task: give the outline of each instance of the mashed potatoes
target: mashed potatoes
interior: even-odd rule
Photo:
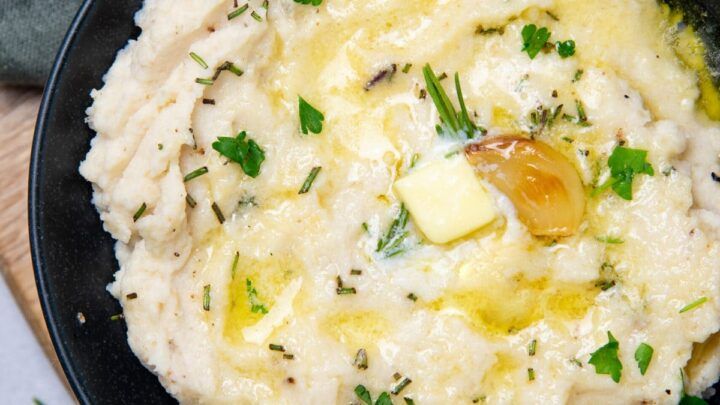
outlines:
[[[680,371],[685,369],[685,392],[698,396],[720,375],[716,333],[720,327],[720,185],[715,181],[720,131],[699,107],[698,66],[689,67],[688,50],[677,45],[692,32],[675,24],[654,0],[350,0],[249,2],[181,0],[148,0],[135,18],[143,33],[120,52],[88,112],[88,124],[98,133],[79,171],[94,186],[94,202],[115,245],[120,268],[109,290],[123,305],[130,347],[173,396],[186,403],[332,404],[382,398],[398,403],[677,403],[684,390]],[[413,218],[433,220],[446,214],[442,204],[401,205],[395,182],[446,159],[463,159],[464,145],[501,135],[515,135],[544,143],[565,158],[580,178],[585,200],[581,224],[567,237],[532,234],[515,201],[478,170],[475,197],[487,207],[483,219],[447,243],[432,243]],[[458,76],[470,120],[478,127],[470,140],[438,135],[439,114],[421,69],[429,63],[456,109],[460,109],[453,76]],[[632,200],[623,199],[617,191],[592,192],[612,176],[607,159],[619,145],[645,152],[654,174],[638,173],[631,180]],[[523,31],[531,24],[552,34],[534,57],[524,44]],[[474,204],[463,204],[457,215],[471,215]],[[704,103],[716,95],[705,86]]]

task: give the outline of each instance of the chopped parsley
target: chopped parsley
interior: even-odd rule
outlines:
[[[407,225],[409,214],[403,203],[401,204],[399,213],[393,221],[385,235],[378,240],[376,252],[382,253],[384,257],[388,258],[399,254],[404,251],[402,244],[407,237],[409,232],[405,229]]]
[[[191,52],[190,51],[189,56],[204,69],[206,69],[209,67],[207,63],[204,60],[204,59],[197,54],[193,52]]]
[[[322,0],[294,0],[295,2],[300,4],[316,6],[316,7],[322,4]]]
[[[133,222],[137,222],[137,221],[143,214],[146,210],[147,206],[145,202],[142,203],[142,204],[134,214],[133,217]]]
[[[319,166],[317,166],[312,168],[308,176],[307,177],[298,193],[299,194],[303,194],[307,193],[310,189],[318,174],[322,168]]]
[[[241,15],[248,10],[249,6],[247,3],[242,6],[241,7],[234,10],[227,15],[228,20],[231,20]]]
[[[617,384],[620,381],[622,369],[622,364],[618,357],[619,344],[610,331],[607,331],[608,343],[601,347],[592,354],[589,363],[595,366],[596,374],[608,374]]]
[[[684,313],[692,310],[700,306],[708,301],[708,297],[702,297],[688,304],[679,310],[679,313]]]
[[[634,357],[637,362],[641,375],[645,375],[646,372],[652,358],[654,350],[651,346],[645,343],[641,343],[637,348],[635,352]]]
[[[203,166],[185,175],[183,181],[187,182],[201,176],[205,174],[209,171],[207,167]]]
[[[267,314],[268,310],[265,305],[260,302],[258,298],[256,289],[254,288],[251,280],[248,277],[246,280],[246,289],[249,301],[251,308],[251,312],[254,313]]]
[[[310,132],[316,134],[320,134],[323,127],[324,115],[300,96],[298,96],[299,104],[299,113],[301,132],[306,135]]]
[[[575,40],[567,40],[565,41],[557,41],[555,45],[556,49],[558,53],[562,58],[566,58],[575,55]]]
[[[438,111],[440,117],[441,123],[436,126],[436,130],[439,135],[463,139],[474,139],[478,135],[484,135],[487,131],[483,128],[476,125],[470,117],[464,101],[462,90],[460,84],[459,74],[455,73],[455,86],[458,100],[460,107],[460,111],[458,112],[447,95],[438,78],[428,63],[423,69],[423,74],[426,82],[427,90],[431,97]]]
[[[203,309],[206,311],[210,311],[211,295],[210,296],[211,290],[211,286],[210,284],[203,286]]]
[[[522,30],[523,48],[520,50],[526,52],[531,59],[534,59],[537,55],[546,45],[551,35],[548,29],[544,27],[539,29],[535,24],[524,25]]]
[[[641,174],[654,175],[653,167],[646,160],[648,151],[617,146],[613,151],[608,160],[608,165],[611,171],[611,176],[606,182],[592,191],[592,196],[598,195],[608,188],[612,188],[621,198],[628,200],[632,200],[632,183],[635,176]]]
[[[252,139],[245,140],[247,133],[242,130],[235,138],[229,137],[218,137],[216,142],[212,143],[212,147],[222,155],[239,164],[247,175],[254,178],[258,176],[260,172],[260,167],[265,158],[264,150]]]
[[[366,404],[369,405],[373,405],[372,398],[370,393],[363,385],[359,385],[355,387],[354,391],[358,398]]]

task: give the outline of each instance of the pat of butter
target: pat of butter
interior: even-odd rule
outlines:
[[[464,156],[460,155],[432,163],[416,170],[396,182],[394,187],[400,198],[405,204],[415,223],[427,238],[436,243],[446,243],[463,236],[491,222],[496,217],[496,211],[492,201],[476,176],[473,169]]]

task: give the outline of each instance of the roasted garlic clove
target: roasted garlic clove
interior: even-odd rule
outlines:
[[[465,150],[467,158],[480,174],[502,192],[508,196],[516,208],[519,218],[529,229],[532,234],[540,236],[568,236],[576,232],[581,222],[585,206],[584,190],[578,173],[569,161],[561,154],[545,143],[515,136],[501,136],[486,139],[481,142],[468,145]]]

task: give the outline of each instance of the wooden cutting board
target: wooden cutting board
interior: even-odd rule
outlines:
[[[64,376],[59,365],[46,328],[37,293],[30,256],[27,221],[28,168],[35,121],[42,93],[40,89],[0,86],[0,268],[17,302],[46,353],[64,381]]]

